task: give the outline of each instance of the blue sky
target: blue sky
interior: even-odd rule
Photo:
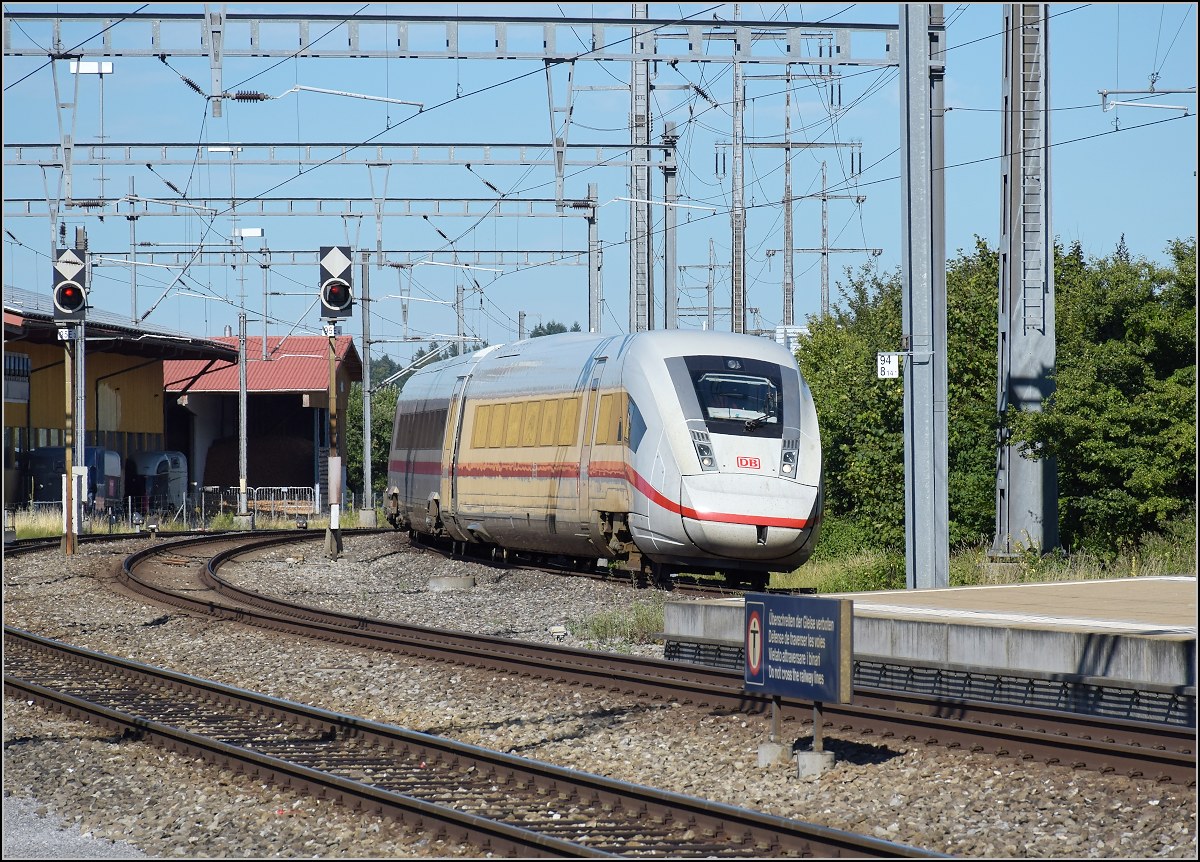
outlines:
[[[224,101],[220,119],[183,78],[206,90],[212,77],[204,59],[114,57],[112,75],[81,75],[74,136],[79,145],[99,142],[213,144],[267,142],[287,144],[276,165],[108,166],[75,168],[74,197],[124,196],[133,176],[138,195],[158,199],[189,197],[369,197],[382,191],[382,172],[335,164],[301,171],[287,153],[308,142],[547,144],[551,123],[543,65],[523,61],[225,58],[225,90],[255,90],[278,98],[247,104]],[[1132,254],[1162,261],[1169,240],[1196,235],[1196,102],[1194,93],[1119,96],[1188,110],[1131,106],[1102,111],[1099,90],[1195,89],[1196,81],[1196,4],[1051,4],[1052,210],[1055,235],[1092,256],[1110,255],[1123,234]],[[820,246],[822,160],[830,192],[865,199],[828,201],[829,242],[833,248],[882,248],[881,256],[847,252],[830,254],[831,299],[845,268],[872,264],[888,272],[900,266],[899,98],[896,68],[843,67],[841,111],[830,111],[828,89],[794,81],[790,115],[793,141],[861,143],[862,172],[848,176],[844,147],[796,151],[791,162],[794,209],[795,247]],[[428,339],[455,332],[454,295],[462,286],[467,333],[494,344],[513,339],[523,310],[527,329],[552,320],[587,327],[587,270],[581,266],[480,265],[478,269],[435,266],[371,268],[373,354],[386,353],[402,363]],[[372,213],[347,225],[340,216],[240,217],[226,206],[219,213],[137,220],[137,240],[160,249],[192,250],[199,241],[230,249],[234,228],[261,227],[265,236],[244,240],[251,267],[191,267],[185,272],[139,266],[137,314],[156,327],[212,336],[235,324],[244,292],[250,335],[262,334],[262,272],[253,256],[263,247],[290,251],[345,244],[373,250],[378,229]],[[999,233],[1001,5],[946,3],[946,196],[948,254],[973,251],[976,235],[995,247]],[[729,263],[732,158],[717,155],[731,138],[731,66],[717,63],[660,65],[653,76],[654,140],[668,119],[679,127],[679,200],[678,264],[693,267],[676,275],[681,309],[705,306],[710,244],[719,265]],[[495,217],[481,209],[478,216],[385,217],[381,230],[384,249],[455,249],[465,261],[497,249],[538,249],[542,260],[587,248],[584,219]],[[781,321],[783,150],[760,148],[746,152],[746,271],[748,327],[772,328]],[[553,169],[477,165],[394,166],[386,173],[388,198],[520,198],[553,198]],[[598,184],[604,261],[602,330],[616,333],[628,329],[628,259],[627,168],[568,168],[564,194],[582,199],[590,182]],[[577,62],[571,143],[627,145],[629,104],[628,85],[629,63]],[[52,73],[44,56],[4,58],[4,143],[35,144],[59,141]],[[51,234],[47,217],[12,217],[6,203],[3,284],[49,293]],[[267,329],[271,335],[319,331],[316,265],[270,269]],[[742,19],[841,23],[897,23],[896,4],[743,4]],[[749,80],[744,121],[747,142],[779,142],[784,130],[784,84],[776,80]],[[64,210],[69,238],[83,224],[93,253],[124,258],[131,238],[124,205],[104,216]],[[288,13],[492,15],[492,4],[335,4],[289,4]],[[93,269],[92,304],[132,318],[129,267],[108,261]],[[796,323],[820,310],[820,255],[795,255]],[[5,200],[57,195],[57,173],[6,164]],[[630,16],[631,4],[516,4],[508,7],[516,17]],[[651,3],[650,18],[734,19],[734,4]],[[70,4],[89,11],[163,13],[201,8],[194,4]],[[729,268],[720,265],[713,275],[717,309],[729,303]],[[297,86],[423,103],[425,111],[401,104],[291,89]],[[13,30],[15,44],[47,46],[49,28]],[[74,76],[58,62],[59,99],[69,101]],[[662,241],[656,249],[656,302],[662,320]],[[97,23],[64,34],[71,48],[101,28]],[[114,37],[145,47],[148,35],[114,30]],[[56,6],[6,3],[6,15]],[[746,76],[779,74],[783,67],[755,65]],[[361,305],[344,331],[361,336]],[[661,174],[654,169],[651,198],[662,198]],[[229,12],[281,9],[234,3]],[[381,34],[363,31],[364,43],[386,45]],[[684,316],[680,326],[699,327],[703,318]],[[718,311],[717,328],[729,328],[729,314]],[[406,319],[399,295],[413,295]],[[580,29],[580,52],[591,35]]]

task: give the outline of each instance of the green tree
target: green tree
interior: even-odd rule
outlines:
[[[902,549],[904,534],[902,390],[895,380],[879,380],[875,373],[875,352],[896,349],[901,335],[900,283],[898,274],[882,276],[865,266],[855,274],[847,273],[849,283],[839,286],[843,302],[832,307],[829,317],[809,317],[807,335],[801,336],[797,357],[816,404],[824,457],[825,505],[828,512],[857,524],[870,534],[876,547]]]
[[[396,403],[400,390],[400,386],[390,385],[376,390],[371,397],[371,463],[372,485],[377,504],[387,484],[387,473]],[[346,414],[346,451],[348,483],[356,495],[363,495],[363,465],[364,410],[362,384],[357,382],[351,385]]]
[[[575,322],[569,330],[565,324],[553,320],[543,323],[539,323],[530,333],[530,338],[560,333],[571,332],[580,332],[581,328],[579,323]]]
[[[402,367],[389,356],[385,354],[378,357],[373,357],[371,361],[371,380],[373,385],[378,383],[384,380],[399,370]]]
[[[905,543],[903,381],[876,377],[876,352],[898,350],[902,324],[902,287],[899,272],[884,276],[865,266],[841,288],[843,302],[826,318],[809,318],[809,334],[801,338],[797,357],[813,395],[819,417],[824,459],[827,511],[857,524],[861,538],[875,547],[898,549]],[[979,541],[990,535],[994,521],[996,414],[996,365],[998,257],[977,237],[973,255],[962,253],[947,264],[948,344],[948,469],[949,535],[952,545]]]
[[[1056,249],[1056,306],[1058,342],[1055,393],[1040,413],[1012,413],[1005,418],[1029,457],[1056,456],[1058,460],[1060,527],[1064,545],[1109,553],[1193,509],[1196,477],[1196,239],[1174,240],[1167,248],[1172,264],[1164,267],[1131,258],[1123,240],[1111,257],[1085,262],[1078,243],[1065,254]]]

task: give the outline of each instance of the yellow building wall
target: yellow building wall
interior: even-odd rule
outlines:
[[[162,361],[107,353],[95,353],[86,355],[85,366],[87,380],[85,428],[89,431],[106,431],[163,434],[164,426]],[[10,404],[5,405],[5,427],[65,428],[66,399],[67,395],[63,351],[59,346],[16,342],[6,345],[6,352],[28,354],[31,363],[30,402],[27,415],[24,405]]]

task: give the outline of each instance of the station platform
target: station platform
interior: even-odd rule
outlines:
[[[1134,693],[1122,700],[1161,699],[1148,717],[1158,721],[1163,711],[1195,718],[1197,603],[1195,577],[1145,577],[1124,579],[835,594],[853,600],[855,684],[902,688],[970,698],[991,691],[996,699],[1052,707],[1104,700],[1096,694],[1109,688]],[[665,655],[669,659],[741,669],[744,661],[744,604],[741,598],[667,602],[664,618]]]

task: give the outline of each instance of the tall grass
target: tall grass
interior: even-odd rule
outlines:
[[[664,610],[668,594],[661,592],[653,592],[646,599],[639,598],[627,607],[599,613],[583,619],[572,619],[567,621],[566,628],[574,636],[597,645],[627,644],[643,644],[653,642],[664,629]]]

